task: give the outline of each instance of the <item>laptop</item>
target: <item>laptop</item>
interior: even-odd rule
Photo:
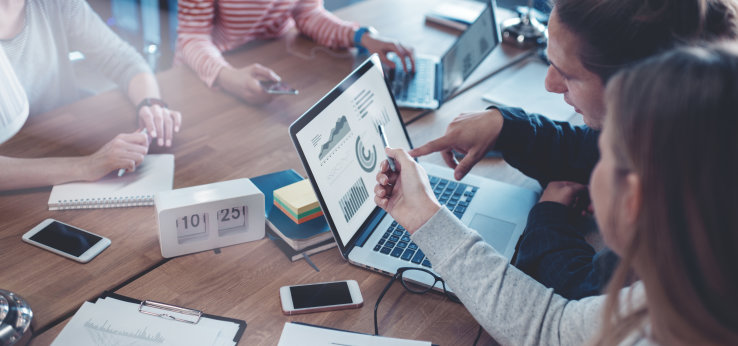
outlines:
[[[474,70],[501,41],[500,34],[495,16],[495,0],[489,0],[485,8],[476,20],[465,30],[451,47],[440,57],[419,54],[415,56],[416,73],[405,73],[400,59],[395,53],[389,57],[396,63],[396,68],[389,71],[388,77],[392,92],[396,98],[397,104],[401,107],[424,109],[436,109],[458,89],[466,79]]]
[[[386,158],[377,128],[382,124],[390,146],[411,150],[412,145],[393,97],[384,78],[380,60],[376,54],[369,58],[290,126],[290,136],[301,159],[342,256],[353,264],[392,276],[399,267],[414,266],[432,269],[432,264],[411,240],[407,232],[374,202],[374,188],[381,161]],[[471,175],[455,182],[451,168],[423,163],[431,184],[440,202],[466,224],[480,233],[484,239],[507,258],[512,258],[516,244],[526,224],[528,212],[539,198],[537,192],[489,179]],[[429,286],[434,283],[417,280]]]

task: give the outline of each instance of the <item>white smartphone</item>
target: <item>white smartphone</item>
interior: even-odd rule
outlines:
[[[283,82],[279,81],[280,82],[274,81],[260,81],[261,86],[267,93],[271,94],[294,95],[298,95],[299,91],[289,86]]]
[[[22,240],[29,243],[76,261],[84,263],[88,262],[102,251],[109,246],[111,242],[108,238],[98,235],[89,232],[53,219],[46,219],[22,236]]]
[[[284,286],[280,288],[280,297],[282,306],[282,310],[285,315],[291,315],[316,312],[356,308],[363,306],[363,299],[360,292],[358,284],[355,280],[346,280],[342,281],[328,282],[311,284],[290,286]]]

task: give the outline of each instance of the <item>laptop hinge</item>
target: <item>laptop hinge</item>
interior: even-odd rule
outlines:
[[[439,107],[444,101],[445,95],[443,95],[443,59],[441,59],[436,65],[435,88],[435,96],[438,101]]]
[[[375,231],[376,227],[386,214],[386,211],[379,209],[379,212],[373,216],[370,222],[368,223],[359,231],[361,235],[356,241],[355,246],[363,247],[369,237]],[[372,231],[365,231],[370,230]]]

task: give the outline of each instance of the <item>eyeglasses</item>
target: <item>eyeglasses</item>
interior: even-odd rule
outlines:
[[[408,292],[415,294],[423,294],[431,290],[440,281],[444,293],[452,302],[461,303],[455,296],[447,291],[444,280],[440,277],[427,269],[412,267],[399,267],[396,273],[388,283],[379,296],[374,307],[374,335],[379,335],[378,329],[377,314],[379,304],[386,293],[399,276],[402,285]],[[417,284],[420,282],[430,282],[432,278],[434,282],[429,287],[424,284]]]

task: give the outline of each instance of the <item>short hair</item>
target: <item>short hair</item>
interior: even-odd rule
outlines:
[[[623,68],[648,57],[684,44],[734,38],[738,38],[738,5],[734,0],[552,0],[554,10],[562,24],[580,39],[579,58],[586,69],[598,75],[604,84],[614,73]]]

